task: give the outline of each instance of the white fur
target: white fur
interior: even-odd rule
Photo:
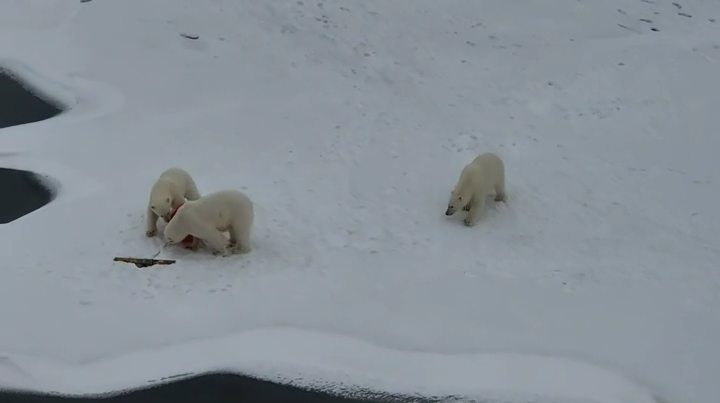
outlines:
[[[447,217],[452,215],[459,209],[469,212],[463,222],[468,226],[473,226],[479,218],[484,207],[486,196],[495,193],[495,201],[504,203],[507,199],[505,188],[505,170],[503,161],[495,153],[485,153],[478,156],[463,168],[459,179],[451,194],[446,212]]]
[[[198,200],[201,196],[193,179],[185,170],[178,168],[170,168],[163,172],[152,187],[148,204],[146,218],[147,218],[146,235],[150,237],[157,235],[157,221],[160,216],[167,222],[170,220],[170,214],[173,209],[187,200]]]
[[[164,229],[164,235],[168,243],[173,244],[180,243],[187,235],[191,235],[201,240],[206,245],[223,255],[236,252],[247,253],[251,251],[250,240],[254,214],[253,202],[242,192],[235,190],[221,190],[207,195],[197,200],[187,202],[179,208],[175,215]],[[225,236],[224,231],[229,232],[229,239]]]

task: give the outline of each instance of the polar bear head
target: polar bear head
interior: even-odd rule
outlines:
[[[450,216],[454,214],[458,209],[462,209],[468,204],[470,200],[470,196],[469,192],[456,188],[452,192],[449,199],[447,209],[444,215]]]
[[[169,221],[164,230],[164,237],[169,244],[179,244],[190,234],[188,230],[189,229],[188,224],[192,221],[190,217],[188,217],[188,213],[184,212],[186,205],[182,205],[177,211],[173,217]]]
[[[165,222],[169,222],[174,202],[172,184],[163,181],[156,183],[151,192],[150,201],[150,208],[156,216],[164,218]]]

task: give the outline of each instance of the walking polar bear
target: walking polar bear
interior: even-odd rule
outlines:
[[[147,218],[146,233],[147,237],[153,237],[158,233],[157,222],[158,218],[162,217],[165,222],[169,222],[172,210],[184,203],[186,199],[191,201],[199,199],[201,196],[194,181],[188,172],[179,168],[170,168],[163,172],[152,187],[148,204],[146,218]]]
[[[206,195],[194,201],[185,202],[177,211],[164,230],[164,236],[169,244],[179,244],[186,236],[191,235],[224,256],[233,253],[247,253],[251,251],[250,241],[252,224],[254,219],[254,209],[252,201],[242,192],[235,190],[222,190]],[[224,235],[225,231],[229,232],[229,239]]]
[[[451,216],[460,208],[468,212],[464,222],[466,226],[473,226],[479,218],[484,207],[486,197],[495,192],[495,202],[506,202],[507,198],[505,187],[505,170],[503,161],[495,153],[485,153],[478,156],[463,168],[459,179],[451,194],[445,216]]]

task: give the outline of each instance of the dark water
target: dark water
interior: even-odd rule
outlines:
[[[8,127],[41,121],[55,116],[62,112],[60,108],[52,103],[46,101],[33,93],[29,87],[24,85],[18,80],[16,80],[11,72],[0,67],[0,129]]]
[[[6,168],[2,168],[2,154],[4,150],[0,149],[0,203],[0,224],[4,224],[15,220],[49,203],[53,199],[53,194],[39,179],[38,175],[29,171]],[[7,70],[0,68],[0,129],[44,120],[59,114],[63,110],[33,94],[30,90],[14,79],[12,73]],[[0,137],[4,134],[0,130]]]
[[[0,205],[0,224],[6,224],[32,212],[42,207],[47,204],[53,199],[54,195],[52,191],[40,181],[40,177],[35,173],[23,170],[18,170],[6,168],[0,168]],[[2,162],[2,157],[0,157],[0,165]]]
[[[370,393],[351,392],[341,396],[284,385],[240,375],[227,373],[215,373],[188,377],[178,380],[158,380],[156,386],[117,393],[105,396],[59,396],[19,393],[0,391],[0,403],[107,403],[178,403],[182,402],[195,403],[347,403],[424,403],[445,401],[450,402],[456,399],[421,399],[408,397],[383,395]]]

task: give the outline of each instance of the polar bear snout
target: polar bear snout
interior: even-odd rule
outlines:
[[[445,213],[446,216],[450,216],[454,214],[455,213],[455,209],[454,206],[448,206],[448,207]]]

